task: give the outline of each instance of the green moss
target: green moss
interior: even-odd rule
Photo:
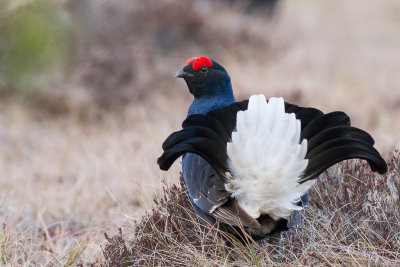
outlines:
[[[38,86],[41,81],[50,79],[58,72],[62,69],[67,55],[70,30],[68,17],[67,13],[62,6],[56,5],[48,1],[36,1],[32,3],[11,11],[6,12],[2,14],[0,33],[2,37],[0,41],[0,90],[29,91]]]

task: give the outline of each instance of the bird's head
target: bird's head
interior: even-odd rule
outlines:
[[[219,64],[215,61],[204,56],[199,57],[193,57],[188,60],[183,68],[178,71],[175,77],[179,78],[183,78],[186,82],[190,92],[196,98],[219,96],[223,96],[225,94],[232,94],[232,88],[229,75],[225,69]]]

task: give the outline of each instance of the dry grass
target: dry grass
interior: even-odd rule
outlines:
[[[400,154],[398,153],[390,162],[388,175],[382,176],[371,172],[367,164],[357,161],[350,161],[332,168],[321,176],[317,185],[310,191],[311,205],[305,212],[305,225],[285,232],[281,236],[257,242],[250,240],[240,241],[232,235],[220,232],[212,224],[203,228],[193,213],[183,181],[180,188],[173,186],[165,190],[163,198],[157,201],[155,207],[135,225],[133,237],[129,238],[121,232],[112,238],[107,238],[109,242],[105,247],[103,252],[107,263],[111,266],[129,265],[142,266],[290,266],[316,265],[375,266],[394,266],[400,264],[400,206],[399,202],[400,182]]]
[[[159,150],[158,145],[167,133],[163,128],[168,129],[168,123],[158,123],[157,133],[154,127],[150,127],[151,117],[139,109],[129,115],[129,121],[121,117],[116,121],[114,117],[104,117],[95,122],[80,121],[74,118],[51,119],[27,115],[23,107],[14,104],[0,115],[2,122],[0,140],[1,145],[0,162],[1,178],[0,182],[1,194],[1,222],[5,225],[4,229],[11,239],[7,238],[9,245],[18,246],[20,238],[24,242],[33,258],[51,262],[55,259],[60,260],[76,246],[85,245],[85,259],[92,261],[99,257],[100,244],[104,239],[104,231],[120,227],[129,219],[138,218],[144,211],[147,203],[151,202],[160,182],[160,174],[154,162]],[[141,143],[146,135],[146,144]],[[135,177],[146,177],[139,180]]]
[[[89,56],[71,80],[37,96],[35,104],[13,98],[0,99],[0,265],[73,265],[105,262],[101,248],[110,255],[104,233],[113,236],[122,228],[122,239],[127,242],[125,254],[133,256],[129,260],[167,263],[182,262],[209,266],[215,263],[250,264],[257,260],[262,264],[283,262],[287,265],[314,264],[392,265],[398,258],[398,208],[388,209],[396,194],[386,195],[389,191],[383,176],[375,179],[369,172],[359,173],[352,164],[332,169],[329,186],[319,182],[318,187],[321,197],[314,190],[312,208],[307,210],[305,228],[285,234],[272,255],[263,253],[273,247],[265,244],[227,247],[211,232],[203,231],[198,224],[188,224],[177,216],[193,220],[193,214],[187,209],[172,214],[172,221],[189,241],[183,246],[181,238],[171,234],[168,224],[159,246],[152,252],[138,249],[135,255],[130,249],[138,244],[135,238],[153,234],[146,230],[133,232],[135,221],[152,222],[148,217],[142,217],[160,193],[162,176],[169,185],[178,181],[180,165],[176,164],[168,173],[159,172],[155,159],[161,154],[161,143],[168,134],[179,128],[191,99],[182,81],[172,78],[188,57],[205,54],[213,57],[226,67],[231,76],[238,100],[259,92],[272,96],[283,96],[296,104],[315,106],[325,111],[342,110],[349,114],[355,126],[365,129],[374,136],[378,150],[388,159],[395,148],[400,148],[400,59],[399,4],[397,0],[377,1],[366,4],[362,0],[346,1],[284,1],[277,16],[270,20],[257,16],[244,15],[240,10],[199,4],[208,1],[196,1],[176,7],[176,0],[163,0],[158,6],[142,1],[115,9],[120,16],[104,14],[102,28],[105,33],[114,30],[117,37],[103,36],[104,43],[97,41],[87,52]],[[123,87],[114,104],[106,105],[111,112],[97,110],[111,89],[118,86],[122,78]],[[341,172],[362,178],[367,187],[348,176],[338,177]],[[167,213],[169,200],[164,200],[158,212]],[[93,6],[93,11],[100,12],[109,5],[104,3]],[[383,192],[382,196],[367,197],[366,192]],[[132,74],[118,71],[119,66],[131,69]],[[169,248],[174,248],[188,259],[180,258]],[[121,58],[121,54],[132,60],[127,66]],[[147,28],[138,27],[138,20],[143,20]],[[399,179],[395,171],[389,181]],[[347,194],[350,189],[359,190],[357,194]],[[118,44],[107,47],[111,39]],[[138,12],[149,16],[132,16]],[[110,67],[116,73],[109,76]],[[108,88],[110,80],[117,82]],[[184,20],[192,23],[186,28]],[[122,25],[135,25],[122,29]],[[176,194],[185,194],[177,189]]]

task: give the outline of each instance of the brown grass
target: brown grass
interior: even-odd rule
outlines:
[[[348,161],[332,168],[321,176],[316,186],[310,191],[311,205],[304,213],[305,225],[285,232],[278,237],[255,242],[250,239],[243,243],[230,234],[221,232],[212,225],[202,226],[193,213],[182,179],[180,187],[174,186],[164,189],[164,196],[155,205],[134,227],[133,237],[121,232],[109,240],[102,251],[109,266],[131,265],[140,266],[290,266],[316,265],[393,266],[400,264],[400,206],[399,202],[400,182],[400,156],[398,152],[389,164],[389,173],[383,176],[371,172],[367,164],[359,161]]]

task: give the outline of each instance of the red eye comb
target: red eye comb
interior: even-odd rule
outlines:
[[[188,60],[186,64],[187,65],[191,64],[193,61],[193,66],[192,64],[193,70],[197,70],[203,67],[208,67],[212,66],[212,62],[209,58],[205,56],[200,56],[202,57],[193,57],[189,59]]]

